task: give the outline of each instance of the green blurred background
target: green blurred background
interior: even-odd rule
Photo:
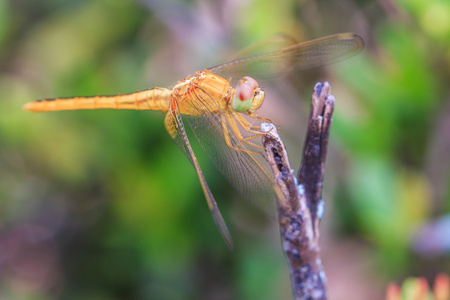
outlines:
[[[156,112],[99,110],[33,114],[20,110],[23,104],[40,98],[125,93],[157,86],[169,87],[183,77],[203,68],[225,61],[245,46],[280,33],[286,33],[305,40],[341,32],[355,32],[364,38],[367,46],[362,54],[336,65],[305,72],[282,81],[266,92],[265,114],[280,125],[293,167],[299,166],[310,96],[315,81],[330,81],[336,102],[323,194],[327,209],[321,225],[322,256],[328,279],[330,299],[383,299],[386,282],[421,275],[433,278],[438,271],[450,272],[450,193],[449,189],[450,123],[450,2],[419,0],[302,1],[240,0],[219,1],[95,0],[0,0],[0,299],[291,299],[289,274],[279,243],[278,227],[232,191],[219,173],[201,157],[204,172],[233,235],[236,249],[230,253],[215,227],[193,168],[168,135],[164,127],[164,114]]]

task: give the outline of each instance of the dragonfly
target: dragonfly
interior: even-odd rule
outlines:
[[[273,219],[277,219],[275,183],[260,158],[264,156],[263,148],[255,141],[264,134],[260,124],[272,121],[255,113],[261,106],[265,97],[262,83],[269,83],[286,74],[341,61],[360,52],[364,46],[362,38],[352,33],[342,33],[292,45],[279,49],[235,59],[210,68],[195,72],[194,75],[183,78],[170,89],[157,87],[131,93],[116,95],[43,99],[28,103],[22,107],[26,110],[36,112],[90,109],[111,109],[156,110],[166,114],[164,123],[169,134],[192,164],[196,172],[208,206],[216,225],[229,248],[233,248],[232,237],[206,180],[188,137],[185,124],[189,125],[202,148],[216,167],[242,196]]]

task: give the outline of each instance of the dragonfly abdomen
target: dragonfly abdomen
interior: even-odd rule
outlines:
[[[43,111],[77,110],[82,109],[103,109],[107,108],[112,109],[123,109],[146,110],[159,110],[166,113],[169,109],[169,105],[172,91],[164,88],[154,88],[152,89],[146,90],[133,93],[109,96],[75,97],[67,98],[43,99],[28,103],[22,107],[26,110],[38,112]]]

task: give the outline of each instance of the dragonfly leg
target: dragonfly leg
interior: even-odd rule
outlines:
[[[237,126],[235,122],[236,118],[234,118],[230,117],[229,115],[225,114],[225,116],[229,123],[233,132],[235,133],[239,141],[240,141],[250,146],[257,148],[257,149],[264,150],[264,148],[254,143],[247,141],[250,139],[255,138],[262,135],[263,134],[259,132],[255,132],[252,130],[246,130],[249,132],[257,134],[254,136],[247,137],[243,137]],[[242,149],[241,151],[247,152],[247,149]],[[225,126],[225,124],[223,124],[224,130],[227,130]],[[236,115],[241,116],[238,114],[234,115],[233,116],[235,117]],[[238,119],[238,122],[242,125],[239,121]]]
[[[236,113],[231,114],[227,112],[223,112],[221,119],[222,125],[222,129],[224,133],[224,138],[227,146],[233,150],[238,151],[255,154],[259,155],[264,156],[262,153],[250,150],[243,147],[237,147],[231,144],[230,135],[227,125],[227,121],[231,128],[231,130],[236,136],[239,141],[260,150],[264,150],[264,148],[247,140],[255,137],[243,137],[235,121],[235,117],[239,117],[244,118],[240,114]],[[206,101],[203,98],[192,90],[188,90],[187,92],[190,98],[196,97],[194,98],[202,103]],[[258,131],[253,131],[253,129],[250,129],[251,125],[247,121],[247,126],[243,125],[246,131],[256,134],[258,136],[263,135]],[[196,103],[193,100],[192,103]]]
[[[260,130],[260,126],[252,126],[242,115],[238,113],[234,113],[234,116],[235,118],[242,127],[248,132],[255,134],[256,135],[244,138],[246,140],[251,139],[262,136],[263,135]]]
[[[230,138],[229,132],[227,128],[227,124],[226,120],[227,118],[228,119],[233,131],[237,136],[238,140],[258,149],[264,150],[262,147],[255,144],[247,141],[243,138],[238,129],[235,123],[227,117],[225,118],[222,117],[222,126],[224,134],[224,138],[227,146],[232,149],[236,151],[239,151],[254,154],[263,156],[263,154],[259,152],[253,151],[243,148],[237,147],[232,145]]]
[[[247,111],[247,115],[253,118],[259,119],[266,122],[274,124],[277,128],[278,126],[278,124],[277,124],[271,120],[254,113],[248,112]],[[260,129],[260,126],[257,126],[258,129]]]

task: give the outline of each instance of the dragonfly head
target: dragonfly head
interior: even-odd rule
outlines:
[[[252,113],[254,112],[261,106],[264,99],[264,92],[260,89],[256,80],[250,77],[246,76],[241,79],[236,88],[234,97],[232,105],[233,109],[237,112],[243,112],[248,111]]]

